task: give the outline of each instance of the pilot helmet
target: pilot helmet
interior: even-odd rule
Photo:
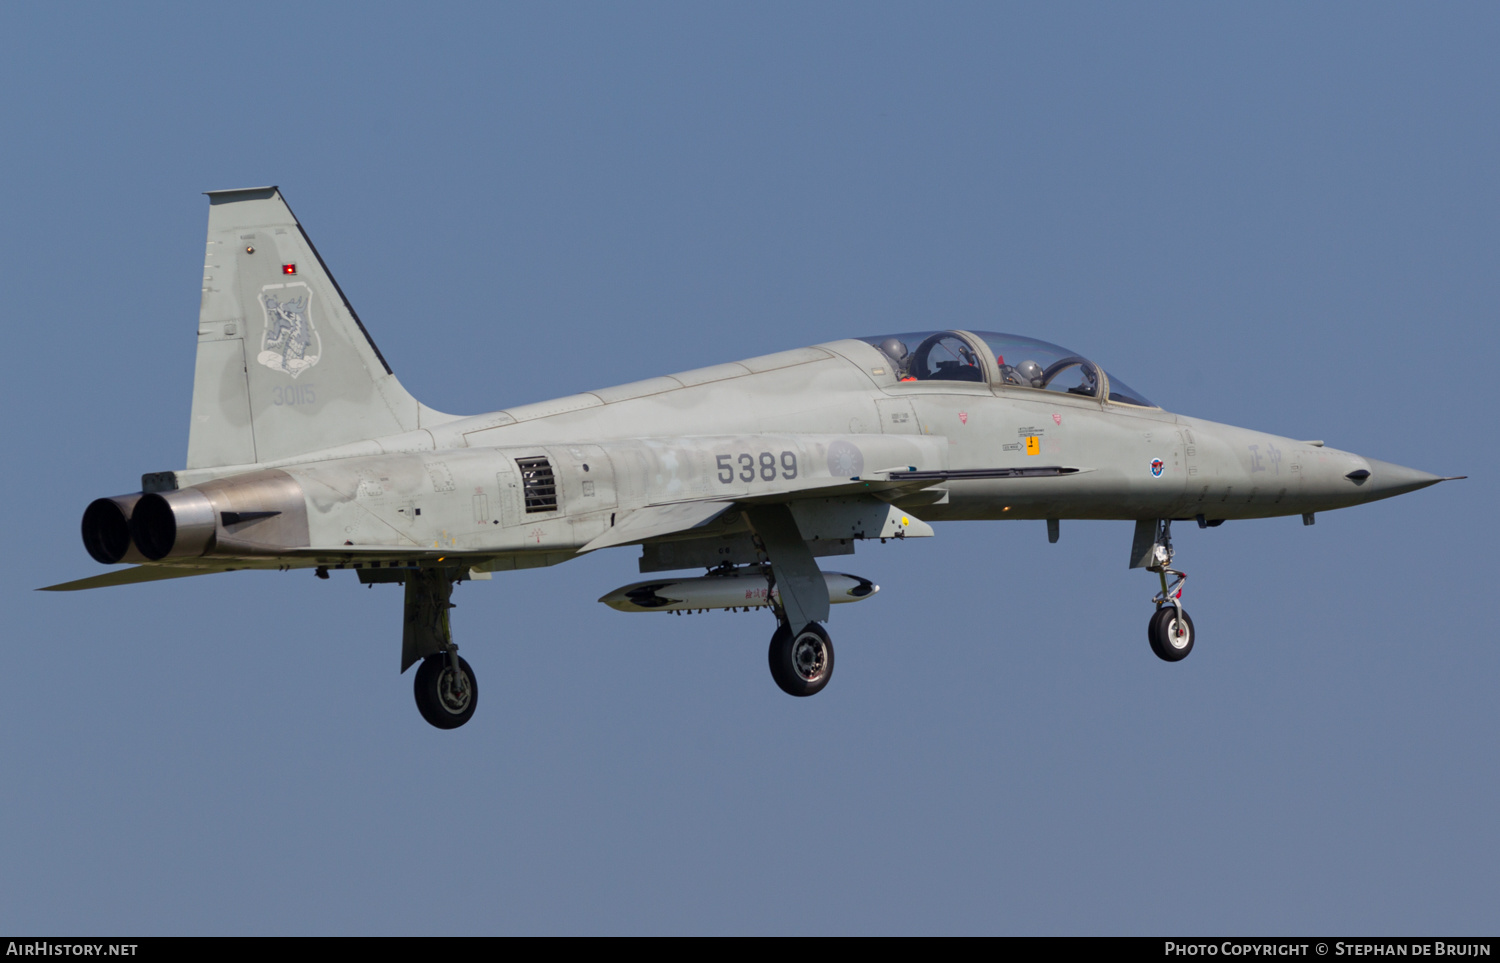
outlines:
[[[1025,383],[1029,383],[1031,387],[1038,388],[1043,387],[1043,369],[1035,360],[1025,360],[1015,367]]]
[[[908,352],[907,346],[899,338],[891,337],[881,342],[879,346],[881,351],[886,354],[895,361],[900,362],[906,359]]]

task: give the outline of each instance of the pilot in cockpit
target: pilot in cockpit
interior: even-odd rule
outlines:
[[[1005,364],[1003,356],[997,356],[1001,378],[1001,383],[1026,387],[1039,388],[1044,387],[1043,380],[1044,372],[1040,364],[1033,360],[1026,360],[1015,366]]]
[[[893,372],[898,380],[909,380],[908,368],[910,363],[909,351],[905,343],[898,338],[892,337],[881,342],[879,348],[892,362]]]

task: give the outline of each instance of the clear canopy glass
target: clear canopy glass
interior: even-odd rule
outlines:
[[[1109,402],[1155,407],[1149,400],[1111,375],[1101,379],[1096,365],[1085,357],[1060,346],[1037,339],[1002,333],[982,331],[964,333],[954,330],[874,336],[859,339],[879,349],[889,360],[900,381],[960,381],[985,383],[986,365],[977,353],[983,350],[995,359],[999,386],[1060,392],[1093,398],[1098,398],[1103,380],[1109,384]]]
[[[1109,386],[1109,401],[1119,403],[1150,407],[1158,407],[1143,395],[1127,385],[1113,374],[1106,372]]]

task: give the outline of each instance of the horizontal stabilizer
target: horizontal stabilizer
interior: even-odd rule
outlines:
[[[96,576],[41,588],[37,591],[73,591],[217,573],[235,570],[231,568],[196,568],[142,565],[116,570]]]
[[[649,538],[672,534],[700,527],[723,513],[733,503],[726,501],[693,501],[644,508],[633,511],[604,533],[581,548],[580,553],[636,542]]]

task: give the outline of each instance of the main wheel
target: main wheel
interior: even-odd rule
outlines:
[[[1192,619],[1184,610],[1181,614],[1181,622],[1179,626],[1178,611],[1174,605],[1162,605],[1153,615],[1149,623],[1148,633],[1152,649],[1159,658],[1171,662],[1180,661],[1189,655],[1194,645],[1195,635]]]
[[[794,636],[787,626],[781,625],[771,639],[768,654],[769,667],[774,680],[783,691],[794,696],[803,697],[815,694],[823,689],[831,677],[834,665],[834,650],[828,634],[819,623],[812,622]]]
[[[453,729],[463,725],[473,716],[477,702],[477,683],[469,665],[461,656],[457,659],[460,672],[455,674],[445,653],[439,653],[426,657],[419,666],[414,679],[415,700],[420,713],[427,722],[440,729]]]

